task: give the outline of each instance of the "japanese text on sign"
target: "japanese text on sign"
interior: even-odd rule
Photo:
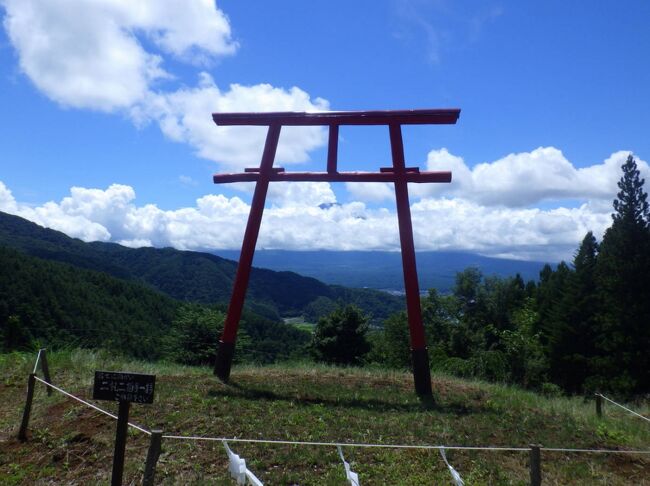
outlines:
[[[121,372],[95,371],[95,375],[93,391],[93,398],[99,400],[122,401],[149,404],[153,403],[155,384],[155,375]]]

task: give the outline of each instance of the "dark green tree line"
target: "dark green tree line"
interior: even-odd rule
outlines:
[[[359,308],[350,305],[336,309],[328,315],[321,318],[316,326],[312,340],[312,353],[316,360],[339,365],[356,365],[361,364],[363,356],[370,350],[370,345],[366,337],[368,330],[368,319]]]
[[[548,264],[541,270],[539,282],[524,283],[520,277],[506,278],[485,277],[475,268],[458,273],[452,294],[443,296],[432,290],[422,301],[423,316],[429,345],[432,367],[459,375],[515,383],[530,387],[551,389],[557,385],[570,394],[606,390],[626,396],[650,392],[650,212],[644,185],[634,158],[630,155],[623,165],[618,194],[613,203],[612,225],[606,231],[600,245],[592,232],[588,232],[578,247],[571,265],[561,262],[554,268]],[[399,314],[386,321],[383,333],[372,337],[373,347],[368,359],[394,367],[409,367],[408,328],[405,314]]]

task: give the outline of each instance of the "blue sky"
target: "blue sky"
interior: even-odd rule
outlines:
[[[551,260],[570,257],[586,230],[601,235],[608,224],[621,162],[633,151],[644,174],[648,174],[650,87],[650,2],[562,2],[381,0],[341,1],[166,1],[0,0],[3,28],[0,32],[0,147],[0,208],[83,239],[193,249],[237,248],[240,243],[250,198],[250,185],[213,186],[210,174],[258,164],[262,134],[259,130],[219,131],[210,120],[211,111],[406,109],[455,106],[463,109],[457,126],[404,128],[407,163],[425,168],[454,170],[454,182],[448,187],[411,187],[416,243],[420,250],[450,249],[475,251],[490,255]],[[390,186],[300,184],[273,187],[260,237],[260,247],[295,249],[397,249],[398,240]],[[342,128],[340,143],[341,169],[374,170],[390,163],[386,128]],[[282,137],[279,156],[287,169],[323,169],[325,134],[320,130],[295,131]],[[338,202],[324,210],[320,204]]]

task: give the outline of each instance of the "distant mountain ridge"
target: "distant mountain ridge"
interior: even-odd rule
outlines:
[[[22,218],[0,212],[0,245],[14,249],[39,258],[66,263],[86,269],[104,272],[114,277],[147,285],[175,299],[210,304],[225,302],[229,299],[237,263],[212,254],[189,251],[181,251],[170,248],[129,248],[113,243],[92,242],[88,243],[69,237],[63,233],[42,227]],[[305,277],[293,272],[253,268],[246,301],[253,311],[271,317],[301,315],[311,303],[325,300],[330,304],[337,302],[354,303],[379,320],[404,308],[403,299],[373,290],[358,289],[329,285],[310,277]]]
[[[258,250],[255,254],[254,265],[274,270],[288,270],[332,284],[361,288],[368,288],[399,291],[403,289],[403,278],[401,256],[400,252],[372,251],[306,251]],[[456,273],[462,271],[468,267],[476,267],[486,275],[495,275],[501,277],[513,276],[519,273],[525,281],[538,279],[540,271],[545,263],[539,262],[493,258],[465,252],[417,252],[416,257],[421,290],[435,288],[445,293],[453,287]],[[239,256],[239,251],[221,250],[213,252],[225,258],[236,260]]]

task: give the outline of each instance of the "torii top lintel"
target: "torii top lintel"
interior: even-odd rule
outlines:
[[[380,172],[341,172],[337,171],[338,145],[338,130],[340,125],[384,125],[398,129],[402,125],[445,124],[455,124],[459,117],[460,109],[419,109],[414,110],[357,111],[301,112],[213,113],[212,117],[216,124],[222,126],[265,126],[278,128],[282,126],[329,126],[329,134],[327,172],[285,172],[283,168],[271,169],[272,161],[259,168],[248,168],[242,173],[217,174],[213,176],[214,183],[249,182],[259,180],[261,176],[269,181],[362,182],[394,182],[398,177],[414,183],[451,183],[451,171],[421,171],[417,168],[398,167],[382,168]]]
[[[418,109],[414,110],[388,110],[366,111],[339,111],[317,112],[268,112],[246,113],[242,112],[228,113],[213,113],[212,117],[215,123],[222,126],[239,125],[267,126],[273,124],[288,126],[321,126],[344,125],[382,125],[397,124],[401,125],[412,124],[455,124],[460,114],[460,109]]]

